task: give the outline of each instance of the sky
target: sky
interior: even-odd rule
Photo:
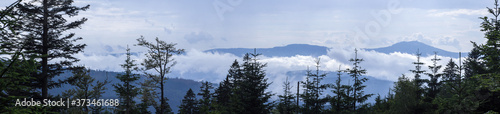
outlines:
[[[489,16],[486,7],[493,7],[493,0],[354,0],[317,0],[313,1],[299,0],[140,0],[75,0],[74,5],[81,6],[90,5],[90,9],[68,19],[75,20],[84,17],[89,20],[78,29],[67,31],[74,32],[79,37],[84,37],[79,43],[88,44],[83,53],[74,55],[82,60],[77,64],[82,64],[94,69],[114,71],[124,71],[119,65],[125,60],[124,56],[112,56],[106,54],[115,53],[124,53],[127,45],[131,48],[132,52],[145,52],[145,48],[132,45],[137,43],[136,39],[142,36],[152,42],[156,37],[167,42],[177,43],[177,47],[187,50],[186,54],[174,57],[179,62],[172,70],[182,73],[189,72],[216,73],[217,77],[179,77],[197,80],[208,80],[214,82],[222,80],[233,60],[242,58],[230,54],[210,53],[203,53],[204,50],[219,48],[268,48],[293,44],[309,44],[329,47],[331,51],[321,57],[323,61],[323,70],[332,71],[337,70],[339,66],[346,68],[352,64],[347,61],[354,56],[353,52],[354,48],[370,48],[385,47],[401,41],[419,41],[435,47],[454,52],[468,52],[472,47],[470,41],[485,43],[484,33],[480,31],[480,17]],[[402,74],[409,74],[408,70],[414,68],[410,63],[416,60],[415,55],[400,53],[385,54],[360,50],[359,55],[366,60],[363,67],[368,70],[368,74],[377,78],[395,81]],[[303,70],[308,66],[314,66],[314,58],[309,56],[295,56],[291,57],[263,57],[260,61],[268,63],[267,74],[274,77],[269,80],[281,81],[284,77],[284,72],[292,70]],[[6,6],[16,0],[1,0],[0,5]],[[427,65],[431,64],[429,56],[421,58]],[[141,55],[132,57],[140,62],[145,57]],[[445,65],[449,58],[442,57],[441,65]]]

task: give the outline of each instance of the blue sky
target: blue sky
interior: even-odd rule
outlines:
[[[216,72],[220,77],[186,77],[184,78],[218,81],[222,79],[233,60],[240,58],[233,55],[225,54],[208,54],[200,51],[216,48],[266,48],[300,43],[317,45],[329,47],[335,50],[324,56],[325,63],[325,70],[336,70],[339,65],[348,67],[349,63],[343,59],[352,57],[352,49],[357,48],[371,48],[388,46],[398,42],[418,40],[432,46],[455,52],[465,52],[471,49],[470,41],[482,43],[486,41],[479,27],[481,22],[477,17],[490,16],[485,7],[493,7],[493,0],[372,0],[317,0],[313,1],[299,0],[140,0],[74,0],[77,6],[91,5],[90,9],[73,18],[85,17],[89,19],[80,29],[70,30],[85,39],[78,42],[88,44],[83,54],[75,55],[83,60],[78,64],[83,64],[95,69],[121,71],[119,64],[123,63],[124,57],[112,57],[105,53],[123,53],[128,44],[134,53],[146,50],[141,47],[132,46],[141,35],[151,41],[156,37],[168,42],[178,43],[178,47],[188,50],[187,54],[177,58],[179,63],[174,70],[181,72],[197,71],[202,72]],[[385,54],[370,52],[366,52],[360,56],[366,58],[366,67],[371,75],[382,79],[395,80],[403,73],[407,73],[412,67],[410,63],[416,58],[412,55],[399,53]],[[279,75],[288,70],[303,70],[308,66],[312,66],[314,58],[301,56],[278,58],[263,58],[262,60],[269,63],[268,70],[270,74]],[[2,0],[0,5],[6,6],[16,0]],[[277,76],[273,80],[280,80],[285,78]],[[144,56],[138,56],[134,58],[140,60]],[[394,69],[390,68],[396,65],[401,67]],[[394,60],[388,60],[384,58],[394,58]],[[450,59],[443,59],[444,62]]]

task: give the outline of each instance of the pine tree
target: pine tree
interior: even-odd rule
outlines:
[[[136,61],[130,58],[131,54],[130,49],[127,45],[127,54],[126,52],[127,58],[124,64],[120,65],[125,69],[125,74],[119,74],[115,77],[118,79],[123,83],[121,84],[117,83],[112,86],[116,89],[114,90],[120,98],[120,103],[121,105],[117,107],[118,111],[118,112],[128,114],[136,112],[135,111],[135,101],[133,100],[139,93],[140,88],[136,87],[134,84],[135,81],[139,80],[139,77],[140,78],[138,74],[134,74],[132,71],[136,65],[134,62]]]
[[[80,60],[72,55],[83,51],[85,44],[73,44],[77,41],[83,39],[80,37],[74,38],[75,33],[63,34],[72,29],[79,28],[83,23],[87,21],[87,18],[82,18],[72,22],[70,22],[64,17],[72,17],[77,16],[80,11],[84,11],[88,9],[89,5],[82,7],[72,6],[73,0],[67,0],[63,1],[57,0],[34,0],[30,2],[24,2],[18,6],[18,11],[23,17],[20,23],[21,27],[23,44],[18,47],[26,50],[31,53],[25,53],[36,60],[40,63],[38,70],[41,72],[35,72],[33,76],[37,79],[32,83],[35,83],[34,87],[40,88],[42,93],[40,98],[49,98],[48,89],[50,88],[59,87],[63,84],[69,82],[74,81],[73,79],[69,79],[54,81],[51,79],[60,74],[65,70],[69,70],[82,69],[73,67],[72,64]]]
[[[101,81],[97,81],[91,76],[90,75],[90,70],[86,69],[79,69],[81,70],[76,70],[71,73],[75,74],[72,77],[76,78],[76,81],[69,84],[76,86],[77,87],[72,89],[64,91],[62,95],[65,98],[69,98],[73,100],[82,99],[102,99],[102,94],[104,94],[106,89],[104,86],[110,82],[107,80]],[[73,107],[69,109],[67,109],[68,113],[86,113],[90,112],[94,113],[98,113],[102,111],[102,106],[96,106],[90,105],[90,108],[86,105],[93,101],[82,101],[81,104],[86,106]]]
[[[404,75],[400,76],[402,77],[399,77],[397,82],[395,82],[394,89],[393,88],[394,94],[394,98],[390,106],[390,113],[401,114],[413,113],[418,111],[417,106],[420,101],[417,97],[418,96],[417,91],[418,87],[415,82],[409,79]]]
[[[288,77],[286,77],[286,79],[283,83],[283,95],[278,95],[279,99],[278,110],[280,114],[292,114],[295,110],[296,112],[296,105],[294,103],[295,95],[291,92],[292,86],[290,82],[288,81]]]
[[[147,42],[142,35],[139,39],[137,39],[138,43],[137,46],[142,46],[148,48],[148,53],[144,55],[148,56],[147,57],[141,64],[144,68],[142,69],[144,74],[153,80],[160,85],[160,102],[160,106],[156,107],[157,111],[157,113],[171,113],[171,109],[167,102],[169,100],[165,97],[164,92],[164,84],[167,79],[166,75],[171,72],[171,69],[176,63],[172,57],[175,54],[179,54],[184,53],[184,49],[176,49],[174,45],[178,45],[174,43],[167,43],[156,38],[156,44],[151,42]],[[147,72],[149,70],[153,70],[153,69],[159,74],[154,74]]]
[[[363,89],[367,86],[362,84],[368,80],[366,77],[363,77],[364,74],[366,74],[366,70],[361,68],[359,65],[362,61],[365,61],[362,59],[358,59],[357,56],[357,49],[355,49],[355,57],[349,60],[351,62],[353,62],[353,68],[344,70],[353,78],[354,84],[352,85],[353,91],[353,100],[354,100],[352,104],[353,104],[353,109],[355,112],[357,108],[356,103],[360,103],[363,104],[367,99],[373,95],[374,94],[365,94]]]
[[[460,74],[460,67],[451,60],[450,60],[443,71],[444,72],[443,83],[444,81],[443,87],[437,99],[434,100],[434,104],[438,104],[439,108],[436,112],[443,113],[474,113],[475,111],[482,102],[484,102],[480,94],[476,94],[476,87],[473,86],[473,81],[465,80]]]
[[[352,111],[352,106],[351,102],[352,102],[349,92],[351,91],[351,86],[349,85],[345,85],[341,84],[341,76],[344,71],[340,69],[340,65],[339,68],[339,70],[337,70],[337,79],[335,82],[335,84],[331,84],[330,86],[332,89],[331,91],[336,95],[330,98],[330,105],[331,107],[330,112],[333,113],[348,113],[351,109]]]
[[[426,95],[429,100],[428,102],[432,101],[436,96],[440,89],[441,83],[438,79],[440,78],[442,74],[437,72],[439,71],[439,69],[443,66],[439,65],[437,65],[437,62],[441,60],[442,59],[437,58],[437,53],[436,51],[433,59],[430,59],[433,61],[433,65],[432,66],[428,66],[431,72],[432,73],[424,73],[430,77],[430,80],[428,82],[428,86],[427,90]]]
[[[0,57],[0,112],[7,113],[32,113],[38,111],[32,109],[35,107],[28,107],[28,108],[16,106],[15,105],[17,99],[28,98],[33,98],[33,95],[37,93],[31,85],[31,80],[34,80],[36,78],[30,76],[32,72],[35,72],[38,64],[34,59],[30,59],[26,56],[23,48],[15,49],[14,47],[17,45],[22,44],[22,42],[14,39],[19,38],[15,36],[19,33],[19,29],[18,20],[21,16],[15,14],[15,6],[19,4],[22,1],[18,0],[0,11]]]
[[[480,90],[481,94],[489,95],[486,102],[480,105],[478,111],[483,112],[493,111],[500,112],[500,108],[498,107],[500,98],[500,53],[500,20],[497,18],[500,14],[500,8],[497,0],[495,0],[494,7],[492,8],[487,7],[489,13],[493,15],[491,18],[486,16],[479,18],[483,21],[481,24],[481,31],[484,32],[484,37],[487,40],[485,44],[478,45],[474,42],[472,42],[474,47],[478,49],[480,62],[481,64],[478,66],[482,66],[481,70],[477,70],[483,72],[478,72],[474,77],[479,83],[478,87]]]
[[[201,113],[199,111],[198,103],[195,95],[191,88],[187,91],[187,92],[182,101],[180,106],[179,107],[179,114],[197,114]]]
[[[199,101],[198,108],[199,106],[199,113],[202,114],[206,114],[210,112],[210,111],[214,109],[211,107],[213,94],[210,90],[213,89],[212,84],[207,81],[203,82],[201,87],[200,88],[200,93],[196,94],[202,97]]]
[[[272,102],[268,102],[269,98],[274,94],[265,91],[269,87],[270,83],[268,84],[265,71],[262,69],[268,65],[257,62],[257,57],[262,54],[257,54],[254,50],[254,54],[246,54],[243,59],[244,63],[242,65],[242,77],[235,77],[235,90],[236,90],[234,94],[231,102],[235,101],[237,103],[230,108],[238,109],[242,109],[242,113],[248,114],[265,113],[270,113]],[[241,102],[236,99],[240,98]]]
[[[237,75],[241,75],[239,63],[235,60],[228,71],[228,73],[225,79],[221,82],[220,81],[219,87],[215,89],[214,96],[215,101],[214,105],[216,105],[214,107],[217,112],[224,113],[229,113],[230,111],[230,99],[233,94],[232,90],[234,87],[234,77],[240,77]]]
[[[421,53],[420,54],[419,50],[417,50],[416,54],[417,58],[417,60],[418,61],[411,63],[415,65],[415,69],[414,70],[410,70],[411,72],[415,74],[414,79],[416,81],[414,81],[419,88],[421,88],[422,84],[427,81],[423,79],[421,79],[421,74],[424,74],[425,72],[425,70],[421,70],[422,65],[423,65],[425,64],[420,61]],[[420,90],[417,90],[418,95],[419,94],[423,94],[423,93],[422,89],[418,89]],[[420,97],[419,98],[420,100]]]
[[[141,87],[141,91],[140,92],[141,96],[140,98],[141,102],[142,103],[138,104],[138,109],[139,113],[144,114],[151,114],[150,110],[149,112],[148,110],[149,106],[152,106],[157,107],[157,102],[153,99],[157,97],[157,93],[156,93],[155,89],[157,86],[154,82],[154,81],[150,79],[143,80],[145,81],[140,83]]]
[[[302,95],[301,96],[304,101],[304,108],[303,112],[312,113],[322,113],[323,111],[323,106],[328,100],[328,98],[321,98],[319,97],[323,94],[321,93],[329,86],[326,84],[320,84],[324,77],[326,77],[326,73],[320,74],[319,72],[320,64],[320,60],[319,58],[315,60],[316,66],[316,71],[314,74],[309,68],[306,72],[306,81],[302,82],[303,86],[305,89]]]

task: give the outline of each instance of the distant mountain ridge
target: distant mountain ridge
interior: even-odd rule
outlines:
[[[434,52],[437,52],[438,55],[450,57],[458,57],[459,55],[459,53],[453,52],[448,51],[433,47],[428,45],[421,42],[415,41],[406,41],[402,42],[399,42],[390,46],[386,47],[377,48],[365,49],[366,51],[370,51],[372,50],[378,52],[389,54],[389,53],[398,52],[412,54],[416,54],[418,50],[422,55],[423,56],[429,56],[434,55]],[[468,52],[464,52],[463,54],[462,52],[462,57],[463,57],[467,56]]]
[[[429,56],[434,55],[434,52],[437,52],[438,55],[449,57],[458,57],[460,53],[452,52],[441,49],[416,41],[405,41],[403,42],[399,42],[387,47],[373,48],[364,48],[364,50],[369,51],[374,51],[382,53],[389,54],[394,52],[398,52],[410,54],[415,54],[418,49],[421,54],[422,52],[422,56]],[[330,48],[323,46],[312,45],[306,44],[289,44],[289,45],[270,48],[256,48],[257,53],[261,53],[265,56],[272,57],[289,57],[297,55],[310,56],[317,57],[323,55],[327,55]],[[247,53],[253,53],[255,49],[249,48],[218,48],[214,49],[210,49],[203,52],[216,53],[228,53],[233,54],[240,57]],[[463,52],[462,57],[467,56],[468,52]]]
[[[328,48],[323,46],[319,46],[306,44],[289,44],[289,45],[270,48],[256,48],[257,52],[269,57],[288,57],[297,55],[301,55],[317,57],[322,55],[326,55],[328,50]],[[244,54],[249,53],[253,53],[255,49],[251,48],[223,48],[219,49],[212,49],[204,51],[204,52],[217,53],[229,53],[233,54],[237,56],[244,56]]]

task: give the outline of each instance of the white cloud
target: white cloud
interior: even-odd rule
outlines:
[[[439,11],[434,9],[427,12],[431,13],[428,15],[441,17],[444,16],[454,16],[469,15],[480,16],[484,16],[489,14],[486,8],[482,9],[456,9],[448,11]]]

